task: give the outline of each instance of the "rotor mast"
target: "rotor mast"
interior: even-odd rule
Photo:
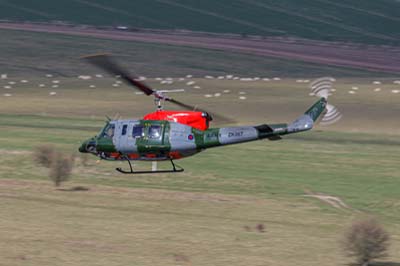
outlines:
[[[155,92],[154,95],[155,97],[154,102],[156,106],[157,110],[158,111],[162,111],[163,109],[163,104],[165,100],[165,98],[162,94],[162,92]]]

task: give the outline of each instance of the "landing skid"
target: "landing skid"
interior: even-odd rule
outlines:
[[[169,170],[165,170],[147,171],[134,171],[131,163],[129,159],[127,159],[128,163],[129,163],[130,171],[126,171],[121,168],[116,168],[117,171],[123,174],[145,174],[164,173],[172,173],[183,172],[184,170],[184,169],[177,165],[175,165],[172,159],[170,159],[173,169]]]

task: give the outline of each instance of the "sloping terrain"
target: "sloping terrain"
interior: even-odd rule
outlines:
[[[251,0],[221,0],[217,1],[209,0],[198,1],[194,0],[116,0],[111,2],[104,0],[75,0],[45,1],[3,0],[0,4],[0,19],[47,22],[54,21],[62,21],[77,24],[100,25],[122,25],[135,28],[176,29],[220,33],[231,33],[245,35],[291,36],[322,40],[349,41],[363,43],[386,44],[399,44],[400,38],[398,29],[400,22],[399,14],[400,10],[400,2],[392,0],[369,1],[344,1],[338,2],[331,0],[275,0],[271,1]]]
[[[183,74],[190,74],[195,76],[228,74],[252,76],[275,77],[298,77],[305,78],[325,76],[346,77],[376,77],[380,76],[395,77],[400,68],[399,61],[400,49],[394,46],[389,49],[383,49],[372,47],[365,49],[355,46],[336,45],[331,43],[304,41],[290,42],[273,38],[264,40],[209,37],[202,36],[167,34],[136,33],[89,29],[81,30],[74,27],[42,26],[27,24],[0,24],[0,28],[17,28],[23,31],[5,30],[0,30],[3,40],[0,45],[3,55],[0,59],[1,72],[25,77],[51,73],[66,76],[74,76],[95,71],[79,59],[80,56],[96,53],[110,53],[116,55],[130,69],[140,75],[148,75],[155,77],[159,75],[170,76],[179,76]]]
[[[379,80],[381,92],[374,92],[375,86],[368,80],[338,80],[335,85],[336,91],[330,100],[343,114],[343,118],[334,126],[328,127],[317,126],[313,131],[285,137],[280,141],[260,141],[212,149],[176,162],[186,170],[180,174],[128,176],[117,173],[115,167],[127,167],[126,163],[99,161],[92,155],[85,161],[78,155],[71,180],[58,189],[54,188],[48,179],[48,169],[36,165],[32,159],[32,149],[42,143],[51,143],[66,155],[76,152],[80,142],[96,134],[104,124],[105,115],[113,116],[118,112],[122,118],[139,117],[155,109],[151,98],[135,94],[128,86],[112,87],[114,80],[98,76],[88,80],[55,76],[29,79],[24,83],[12,77],[0,81],[1,93],[10,93],[11,97],[1,97],[0,114],[0,226],[0,265],[14,266],[29,265],[115,265],[222,265],[295,265],[304,266],[325,265],[329,266],[348,265],[351,261],[342,250],[341,240],[347,227],[356,218],[372,215],[382,222],[392,237],[387,265],[399,265],[400,234],[399,155],[400,137],[398,94],[390,92],[400,87],[390,80]],[[287,79],[280,80],[244,82],[239,80],[191,79],[185,77],[183,81],[176,77],[170,87],[186,88],[187,92],[171,95],[177,99],[237,119],[239,124],[254,124],[292,121],[306,109],[315,99],[308,96],[308,85]],[[157,80],[147,79],[153,87],[164,86]],[[186,84],[190,80],[202,89],[187,88]],[[142,162],[135,166],[150,169],[150,164]],[[206,98],[202,94],[214,94],[220,92],[221,96]],[[11,89],[1,89],[10,82],[16,82]],[[357,87],[356,93],[349,95],[348,89]],[[167,167],[167,162],[160,162],[159,169]],[[245,94],[246,100],[238,99]]]

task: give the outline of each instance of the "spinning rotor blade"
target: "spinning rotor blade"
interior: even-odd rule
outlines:
[[[330,104],[327,104],[326,108],[326,112],[322,119],[321,118],[320,124],[324,126],[330,125],[335,123],[341,119],[342,118],[342,114],[338,111],[336,107]]]
[[[333,90],[332,89],[333,83],[336,79],[329,77],[325,77],[318,79],[311,83],[310,86],[313,95],[327,99],[331,94]],[[335,123],[341,119],[342,115],[335,106],[331,105],[332,104],[327,104],[326,107],[326,112],[322,118],[320,122],[321,125],[324,126],[330,125]]]
[[[142,82],[138,81],[138,78],[132,75],[127,71],[116,63],[114,61],[111,57],[106,54],[100,54],[96,55],[90,55],[81,58],[114,76],[119,76],[129,85],[133,86],[147,95],[153,95],[157,99],[164,100],[172,103],[185,109],[192,110],[196,110],[202,112],[207,113],[211,119],[214,118],[220,122],[227,123],[234,123],[235,121],[229,118],[206,111],[207,110],[197,108],[194,106],[183,103],[167,96],[163,95],[163,91],[158,91],[154,90]]]
[[[154,94],[154,90],[153,90],[145,84],[137,80],[137,77],[131,75],[121,67],[112,60],[108,55],[104,54],[97,55],[92,55],[83,57],[81,58],[86,60],[90,63],[102,69],[112,75],[119,76],[127,83],[135,87],[147,95],[151,95]]]
[[[333,83],[335,80],[334,78],[328,77],[322,77],[324,78],[320,78],[314,81],[310,84],[311,91],[317,96],[322,97],[327,99],[330,94],[333,84]]]

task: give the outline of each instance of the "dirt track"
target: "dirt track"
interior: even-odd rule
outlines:
[[[191,33],[177,34],[171,33],[135,32],[111,30],[102,30],[91,28],[76,27],[49,25],[6,23],[0,23],[0,29],[19,30],[38,32],[56,33],[80,36],[87,36],[99,38],[121,40],[155,43],[231,51],[237,53],[245,53],[277,58],[303,61],[311,63],[348,67],[380,72],[384,72],[400,74],[400,47],[384,46],[373,46],[306,40],[302,39],[264,38],[252,38],[224,37],[201,35]]]

